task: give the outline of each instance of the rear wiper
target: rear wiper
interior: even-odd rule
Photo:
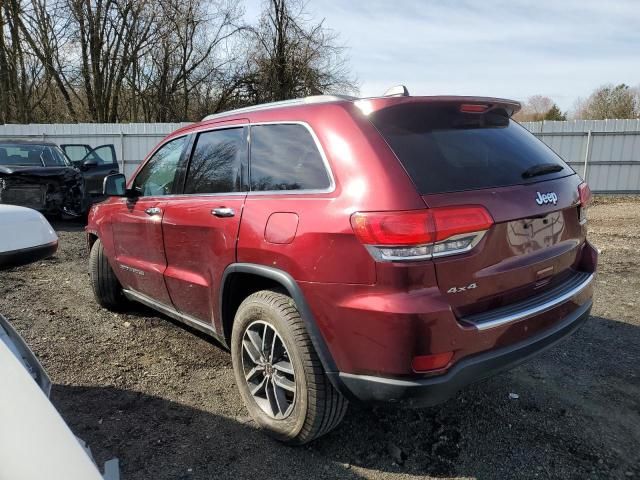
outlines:
[[[551,163],[541,164],[535,165],[526,170],[522,173],[522,177],[526,179],[538,176],[561,171],[565,168],[559,164]]]

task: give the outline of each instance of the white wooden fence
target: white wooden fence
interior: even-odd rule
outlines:
[[[563,121],[529,122],[522,124],[558,153],[581,175],[586,178],[594,192],[621,193],[640,193],[640,120]],[[11,138],[42,139],[60,144],[71,143],[82,143],[94,147],[104,144],[114,144],[122,172],[129,176],[146,156],[149,151],[168,134],[187,123],[148,124],[138,123],[134,124],[54,124],[0,125],[0,140]]]

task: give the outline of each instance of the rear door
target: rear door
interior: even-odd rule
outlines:
[[[499,105],[471,106],[453,102],[446,104],[421,103],[400,105],[376,112],[371,119],[402,163],[430,208],[458,205],[481,205],[488,211],[495,222],[470,251],[434,259],[439,288],[460,316],[503,306],[547,289],[571,275],[585,238],[579,215],[579,176],[552,151],[509,117]]]
[[[163,304],[170,306],[171,302],[164,280],[164,273],[167,265],[162,232],[162,223],[168,196],[175,193],[179,179],[179,165],[187,143],[187,137],[179,137],[168,142],[159,148],[137,174],[131,187],[140,195],[135,198],[122,198],[120,207],[113,215],[113,239],[115,251],[115,266],[117,275],[124,287],[135,291]]]
[[[169,294],[176,309],[220,331],[221,324],[215,324],[221,279],[225,268],[236,260],[236,247],[239,228],[248,187],[247,179],[248,171],[247,127],[241,126],[227,126],[197,134],[186,174],[183,195],[172,197],[166,206],[162,222],[167,263],[165,279]]]

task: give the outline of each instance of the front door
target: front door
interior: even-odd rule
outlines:
[[[115,268],[119,269],[118,275],[124,287],[145,295],[166,305],[171,305],[164,281],[163,275],[166,268],[166,258],[164,252],[161,223],[165,204],[160,197],[139,198],[134,201],[123,200],[123,207],[114,216],[113,233],[115,252]]]
[[[164,273],[167,265],[162,232],[162,221],[167,203],[166,196],[175,193],[178,176],[178,167],[187,143],[187,137],[179,137],[168,142],[159,148],[137,174],[132,185],[136,197],[122,200],[122,206],[113,216],[113,236],[115,251],[115,267],[118,271],[118,277],[124,287],[145,295],[158,302],[170,306],[171,302],[164,280]]]
[[[85,191],[92,199],[92,203],[103,198],[103,185],[104,177],[111,174],[120,172],[114,146],[111,144],[102,145],[92,149],[89,145],[81,144],[66,144],[61,146],[74,165],[80,169],[85,181]]]
[[[172,301],[177,310],[214,327],[219,333],[221,326],[217,317],[218,297],[223,272],[228,265],[236,261],[236,244],[247,188],[247,147],[246,128],[239,126],[218,129],[200,133],[196,139],[186,175],[184,195],[171,198],[165,209],[162,222],[167,263],[165,281]]]

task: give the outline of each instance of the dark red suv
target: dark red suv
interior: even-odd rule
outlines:
[[[493,98],[400,96],[362,99],[320,96],[247,108],[213,116],[168,136],[151,154],[126,186],[122,174],[105,179],[105,193],[112,197],[92,208],[87,229],[93,289],[100,305],[119,310],[131,299],[210,334],[230,348],[237,383],[249,413],[264,430],[283,441],[300,445],[328,432],[342,420],[348,401],[402,401],[410,405],[431,405],[446,400],[462,387],[525,360],[573,332],[589,315],[597,253],[585,238],[585,211],[590,195],[588,187],[564,161],[510,117],[520,107],[517,102]]]

